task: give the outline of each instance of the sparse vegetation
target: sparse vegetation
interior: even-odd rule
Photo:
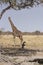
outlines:
[[[23,41],[27,42],[25,43],[25,47],[23,48],[33,49],[31,48],[36,49],[43,49],[43,35],[23,35]],[[19,38],[17,36],[15,39],[15,44],[14,41],[13,35],[1,35],[0,42],[0,44],[3,43],[3,46],[6,47],[6,46],[9,47],[16,47],[14,46],[19,47],[20,46],[21,48],[21,43]]]

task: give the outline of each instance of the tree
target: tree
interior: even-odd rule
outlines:
[[[0,32],[1,34],[4,30],[4,28],[0,28]]]
[[[34,33],[37,35],[41,34],[40,33],[40,31],[36,30]]]
[[[11,8],[16,9],[14,10],[18,10],[28,7],[26,8],[33,7],[33,5],[34,5],[38,4],[37,5],[41,3],[43,3],[43,0],[0,0],[0,6],[2,2],[4,4],[5,3],[9,3],[9,6],[7,8],[3,9],[0,15],[0,20],[2,16],[5,12],[7,10]],[[37,4],[35,4],[35,3],[36,3]]]

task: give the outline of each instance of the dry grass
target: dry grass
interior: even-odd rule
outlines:
[[[25,46],[26,44],[25,48],[34,49],[43,49],[43,35],[24,35],[23,38],[24,41],[26,41]],[[0,46],[7,47],[14,47],[16,44],[16,46],[19,45],[17,46],[21,45],[20,39],[16,37],[14,41],[14,39],[12,35],[0,35]]]
[[[26,41],[26,47],[36,49],[43,49],[43,36],[41,35],[36,36],[38,35],[27,35],[22,38]]]

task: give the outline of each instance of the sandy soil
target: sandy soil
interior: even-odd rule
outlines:
[[[0,52],[0,65],[43,65],[43,64],[40,64],[36,62],[29,62],[29,60],[32,60],[36,58],[43,58],[43,53],[39,52],[37,52],[37,55],[33,56],[35,55],[29,56],[10,56],[6,55],[8,56],[2,55]]]

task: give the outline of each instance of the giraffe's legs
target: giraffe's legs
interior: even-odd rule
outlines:
[[[21,47],[23,50],[26,42],[22,40],[24,39],[21,37],[20,36],[21,43]]]
[[[21,45],[22,47],[23,39],[22,37],[21,37],[18,38],[21,40]]]
[[[13,36],[14,40],[14,48],[15,46],[15,36]]]

